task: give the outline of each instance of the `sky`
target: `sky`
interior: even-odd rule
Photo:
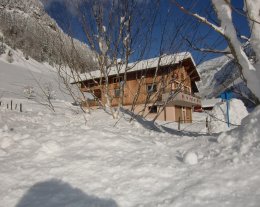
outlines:
[[[190,51],[197,64],[209,59],[219,56],[219,54],[205,54],[191,48],[187,41],[181,46],[176,46],[173,50],[173,47],[169,48],[167,44],[171,40],[171,36],[177,35],[176,44],[184,39],[188,39],[195,46],[199,48],[214,48],[220,50],[226,49],[227,45],[223,38],[207,26],[198,22],[194,18],[187,15],[182,12],[169,0],[160,0],[160,8],[158,11],[158,16],[152,34],[152,39],[151,48],[144,58],[149,58],[158,56],[162,31],[163,29],[163,23],[166,19],[168,20],[167,27],[167,34],[169,34],[169,41],[165,41],[164,47],[165,45],[164,53],[171,53],[185,51]],[[59,25],[63,30],[65,32],[71,35],[75,38],[87,43],[87,40],[82,28],[81,24],[76,16],[76,10],[72,0],[68,1],[70,6],[65,6],[64,0],[42,0],[49,15],[56,20]],[[179,1],[185,8],[189,8],[194,12],[207,17],[213,22],[217,21],[217,19],[210,5],[210,0],[183,0]],[[240,12],[234,12],[233,19],[235,26],[241,35],[249,36],[248,24],[244,16],[240,14],[243,7],[243,0],[233,0],[231,4]],[[183,21],[187,23],[181,30],[177,32],[177,27]],[[133,56],[133,62],[136,57]],[[109,0],[100,0],[103,1],[111,1]],[[74,0],[78,2],[82,0]],[[141,2],[144,0],[138,0]]]

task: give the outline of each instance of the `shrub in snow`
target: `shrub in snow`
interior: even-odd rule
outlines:
[[[43,91],[45,95],[48,100],[51,100],[56,98],[56,94],[54,90],[53,91],[53,87],[51,83],[47,83],[46,85],[45,83],[44,91]]]
[[[29,99],[34,99],[36,96],[35,92],[33,87],[29,86],[28,86],[24,88],[23,92],[26,98]]]
[[[0,32],[0,55],[4,54],[5,53],[6,47],[4,44],[4,38],[1,34]]]
[[[10,64],[11,63],[14,61],[13,56],[13,52],[10,50],[9,49],[7,56],[7,60]]]
[[[214,107],[212,111],[211,123],[210,124],[211,132],[216,133],[217,133],[229,130],[230,128],[228,128],[227,123],[227,109],[226,102],[220,102],[222,103],[217,103]],[[248,115],[248,112],[242,101],[237,99],[231,99],[229,103],[229,111],[230,123],[237,125],[241,124],[242,119]],[[231,125],[231,128],[235,127]]]
[[[186,152],[183,156],[183,162],[190,165],[194,165],[198,163],[198,157],[196,153],[192,152]]]

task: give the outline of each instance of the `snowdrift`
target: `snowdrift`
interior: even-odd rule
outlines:
[[[237,125],[241,124],[242,119],[248,115],[248,112],[242,101],[237,99],[232,99],[230,102],[229,115],[231,124],[230,129],[227,125],[227,109],[226,102],[221,102],[216,104],[213,109],[212,113],[211,130],[212,133],[217,133],[226,131],[232,129]]]
[[[252,153],[255,149],[260,148],[260,123],[259,125],[260,119],[260,106],[258,106],[252,113],[242,120],[241,127],[239,127],[231,131],[224,133],[223,133],[219,136],[218,141],[220,143],[227,148],[229,148],[238,153],[241,155]]]

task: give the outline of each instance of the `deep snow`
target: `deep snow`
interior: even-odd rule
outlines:
[[[216,136],[206,136],[196,133],[185,135],[172,128],[172,134],[152,131],[142,127],[140,123],[129,124],[124,118],[115,126],[116,121],[102,111],[96,111],[89,115],[77,114],[78,108],[70,108],[63,102],[55,102],[57,112],[53,113],[33,102],[28,100],[24,102],[25,111],[23,113],[8,110],[1,106],[0,131],[0,171],[1,181],[0,186],[1,206],[36,206],[40,207],[49,206],[152,206],[258,206],[260,201],[260,164],[259,149],[255,144],[259,139],[256,134],[251,147],[247,144],[247,152],[238,156],[239,151],[232,147],[237,144],[233,137],[231,144],[223,144],[227,136],[237,135],[238,131],[233,131],[223,135],[221,140]],[[250,135],[250,131],[242,133],[246,136],[237,140],[243,145],[241,140],[248,141],[246,137]],[[186,157],[187,152],[192,153],[191,158]],[[194,158],[194,152],[198,159],[198,164]],[[259,119],[259,111],[256,115]]]

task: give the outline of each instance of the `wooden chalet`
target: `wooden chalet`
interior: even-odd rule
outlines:
[[[160,63],[158,68],[158,57],[129,64],[129,69],[127,73],[126,83],[124,85],[124,91],[123,104],[125,108],[131,108],[133,101],[136,106],[134,112],[138,113],[143,107],[147,100],[147,96],[151,97],[145,112],[149,113],[148,118],[153,118],[160,110],[161,112],[158,118],[159,120],[170,121],[192,122],[192,110],[194,106],[200,106],[201,102],[200,98],[194,94],[199,91],[195,83],[200,80],[196,67],[196,66],[190,53],[177,53],[179,54],[167,55],[161,57]],[[106,100],[103,91],[104,84],[100,78],[100,71],[94,71],[90,73],[82,74],[78,81],[74,82],[80,84],[82,92],[92,92],[97,99],[105,104]],[[123,80],[123,73],[118,72],[118,67],[112,67],[109,75],[109,89],[112,95],[113,95],[112,106],[118,106],[120,91],[120,86]],[[92,99],[91,104],[94,107],[99,105],[98,101]],[[154,78],[157,66],[158,70],[156,78]],[[138,92],[138,97],[135,96]],[[97,82],[102,84],[97,84]]]

